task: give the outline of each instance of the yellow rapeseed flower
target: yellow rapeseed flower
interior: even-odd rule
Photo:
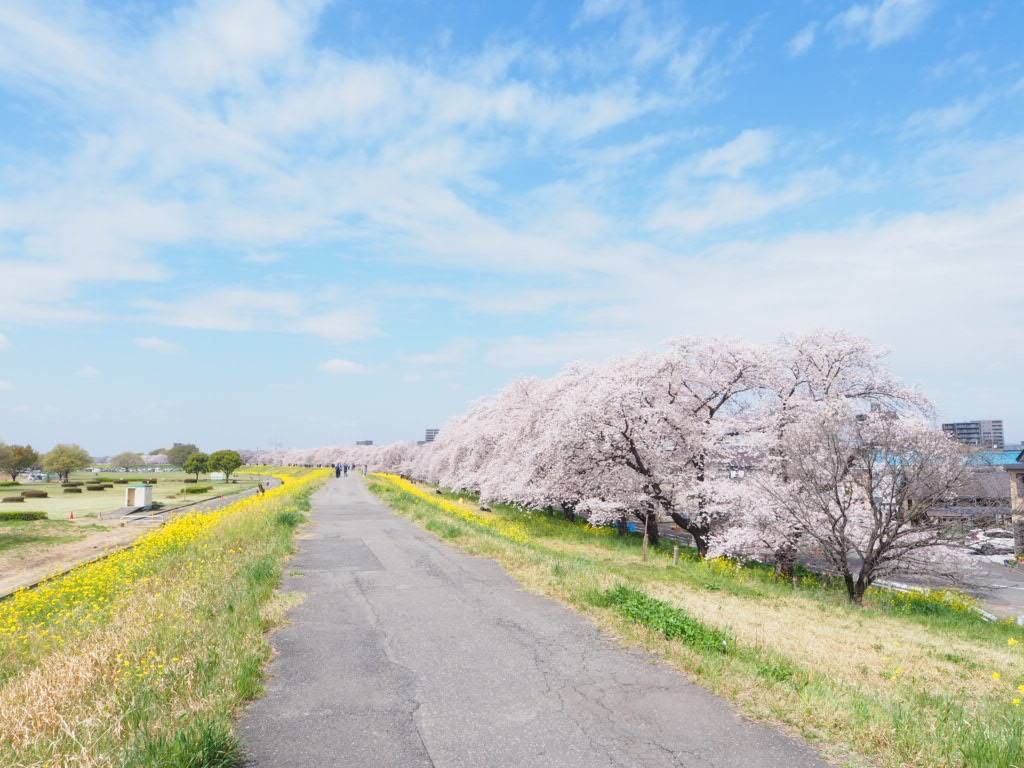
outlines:
[[[1012,647],[1018,645],[1019,641],[1015,638],[1012,637],[1007,639],[1007,645]]]
[[[1002,676],[1000,672],[996,671],[992,672],[991,676],[994,681],[998,681],[1001,680]]]
[[[115,608],[115,599],[135,583],[152,575],[159,559],[164,555],[190,544],[227,517],[270,506],[274,501],[319,481],[329,474],[328,470],[313,471],[297,477],[294,472],[270,470],[264,474],[273,474],[282,484],[260,495],[244,498],[213,512],[188,514],[176,518],[152,532],[140,537],[132,547],[117,552],[102,560],[85,565],[34,589],[20,589],[0,604],[0,654],[5,653],[4,642],[30,647],[34,640],[43,637],[59,643],[63,640],[50,626],[55,618],[77,614],[83,627],[101,624]]]

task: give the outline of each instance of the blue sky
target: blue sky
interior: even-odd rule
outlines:
[[[929,392],[946,418],[1005,418],[1010,438],[1024,438],[1024,360],[1019,341],[1024,313],[1024,9],[1020,2],[929,0],[690,3],[595,0],[579,2],[335,2],[268,0],[166,3],[149,0],[86,3],[5,1],[0,7],[0,441],[78,442],[98,454],[192,440],[206,448],[302,446],[415,437],[515,376],[551,372],[568,362],[652,348],[675,334],[736,335],[758,342],[819,327],[844,327],[889,347],[896,372]]]

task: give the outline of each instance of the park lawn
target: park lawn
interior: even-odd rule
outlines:
[[[134,546],[0,601],[0,765],[92,768],[101,766],[223,768],[242,764],[233,731],[234,717],[243,703],[261,693],[263,669],[270,652],[265,633],[280,621],[296,595],[274,595],[285,559],[293,549],[294,531],[309,506],[308,496],[326,476],[326,470],[279,470],[284,484],[258,496],[241,499],[217,511],[182,515],[139,539]]]
[[[92,525],[77,525],[67,520],[36,520],[10,521],[0,520],[0,554],[31,546],[45,546],[73,542],[85,538],[89,533],[104,529],[100,526]]]
[[[496,559],[526,587],[566,602],[624,640],[654,652],[738,706],[745,714],[793,728],[836,763],[849,765],[1019,768],[1024,765],[1024,706],[1013,703],[1024,697],[1024,629],[1010,624],[986,622],[958,597],[939,595],[928,600],[876,592],[866,608],[849,607],[839,587],[808,574],[799,588],[777,580],[769,569],[723,561],[701,561],[685,548],[675,565],[670,545],[654,548],[647,564],[641,561],[639,536],[617,537],[612,531],[501,505],[483,513],[471,497],[445,494],[385,474],[369,479],[369,487],[397,511],[471,553]]]
[[[72,510],[77,518],[101,517],[122,507],[126,485],[114,484],[112,488],[100,491],[83,490],[77,494],[66,494],[59,483],[27,483],[16,487],[0,488],[0,496],[17,496],[23,490],[45,490],[50,495],[44,499],[27,499],[21,503],[0,504],[0,510],[31,509],[45,511],[52,520],[69,519]],[[208,493],[184,495],[182,490],[190,486],[183,481],[192,476],[179,472],[151,473],[143,475],[126,474],[113,472],[98,475],[102,477],[137,482],[144,478],[156,478],[158,482],[154,485],[153,500],[167,507],[174,507],[245,490],[255,485],[255,479],[244,475],[239,475],[236,482],[229,483],[200,480],[199,486],[212,486]],[[91,482],[97,477],[91,473],[74,473],[72,481]]]

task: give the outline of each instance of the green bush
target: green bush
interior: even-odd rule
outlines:
[[[93,479],[93,484],[102,484],[114,482],[114,478],[104,477],[97,477]]]
[[[21,496],[25,498],[48,498],[48,492],[41,490],[25,490],[21,492]]]
[[[68,486],[63,488],[63,493],[82,493],[82,488],[78,486]]]
[[[187,478],[182,481],[186,484],[195,484],[199,481],[195,478]]]
[[[105,490],[105,487],[102,485],[89,484],[85,486],[86,490],[91,491],[100,491]]]
[[[7,521],[26,521],[43,520],[47,519],[47,513],[42,511],[17,510],[19,511],[0,511],[0,522]]]
[[[83,486],[84,483],[80,481],[69,481],[62,484],[63,487],[78,487]]]
[[[117,479],[113,481],[116,484],[126,484],[130,481],[127,479]]]
[[[0,488],[20,486],[20,483],[13,481],[0,481]]]
[[[206,493],[212,490],[212,486],[195,486],[193,487],[183,488],[183,493],[188,494],[201,494]]]
[[[11,496],[2,498],[0,502],[5,503],[18,503],[24,501],[24,497],[20,496]]]

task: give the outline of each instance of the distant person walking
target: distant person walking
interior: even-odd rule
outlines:
[[[336,479],[340,477],[341,473],[341,466],[339,465],[335,465],[334,470],[335,468],[335,475]]]
[[[342,467],[344,475],[347,477],[348,472],[349,468],[349,466],[346,462]]]

